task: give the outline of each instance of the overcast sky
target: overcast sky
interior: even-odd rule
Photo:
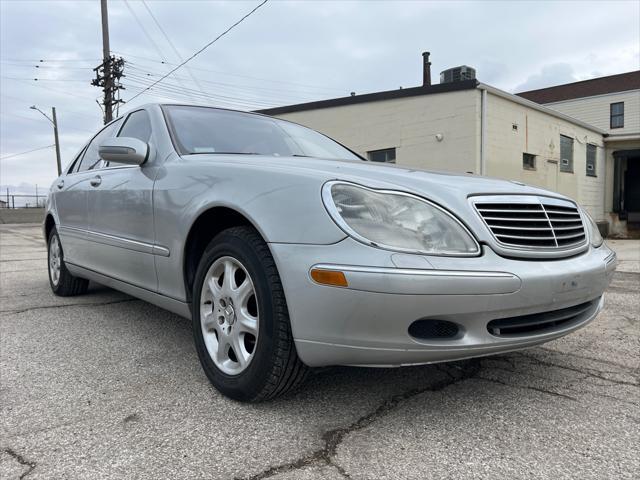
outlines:
[[[545,2],[361,1],[271,1],[230,33],[166,81],[162,89],[148,92],[122,107],[121,113],[139,104],[157,100],[177,100],[247,109],[288,104],[359,93],[415,86],[421,83],[421,51],[431,50],[432,76],[437,83],[440,70],[464,64],[476,67],[479,81],[513,92],[640,69],[640,1]],[[102,92],[88,83],[102,55],[99,1],[46,1],[0,0],[0,83],[0,185],[38,184],[46,189],[56,176],[54,148],[6,158],[13,154],[53,144],[50,122],[28,106],[34,104],[49,113],[51,105],[57,108],[64,165],[101,124],[102,114],[96,100]],[[123,99],[128,99],[172,67],[162,63],[176,64],[206,44],[259,3],[255,1],[165,1],[108,0],[112,51],[126,59]]]

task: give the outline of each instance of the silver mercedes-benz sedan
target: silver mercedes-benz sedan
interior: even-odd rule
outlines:
[[[85,293],[89,280],[110,286],[191,319],[197,353],[206,374],[215,387],[231,398],[254,402],[279,396],[301,382],[310,366],[345,365],[389,367],[447,361],[506,352],[539,344],[568,334],[594,319],[603,306],[603,295],[615,268],[616,256],[604,243],[592,218],[570,198],[523,184],[468,175],[443,174],[370,162],[325,136],[297,124],[256,114],[197,106],[148,104],[114,121],[97,133],[51,187],[44,226],[48,247],[49,280],[54,293],[63,296]]]

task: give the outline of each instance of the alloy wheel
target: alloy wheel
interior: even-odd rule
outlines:
[[[49,249],[49,269],[51,281],[54,286],[57,286],[60,280],[62,258],[61,260],[61,251],[59,239],[57,235],[53,235],[50,242]]]
[[[200,298],[200,319],[203,337],[210,358],[221,371],[229,375],[238,375],[246,369],[254,356],[259,330],[259,316],[257,299],[254,284],[244,265],[233,257],[225,256],[214,261],[205,275]]]

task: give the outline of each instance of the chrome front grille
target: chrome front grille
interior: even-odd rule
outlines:
[[[497,203],[493,196],[490,201],[476,200],[474,206],[498,242],[512,248],[541,249],[565,249],[579,246],[586,243],[586,235],[580,212],[573,203],[541,197],[518,197],[512,201],[508,196]]]

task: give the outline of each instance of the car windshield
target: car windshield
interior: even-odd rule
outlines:
[[[197,154],[247,154],[277,156],[299,156],[332,159],[363,160],[354,153],[324,135],[302,126],[292,123],[254,114],[204,107],[180,106],[164,106],[170,128],[177,148],[182,155]]]

